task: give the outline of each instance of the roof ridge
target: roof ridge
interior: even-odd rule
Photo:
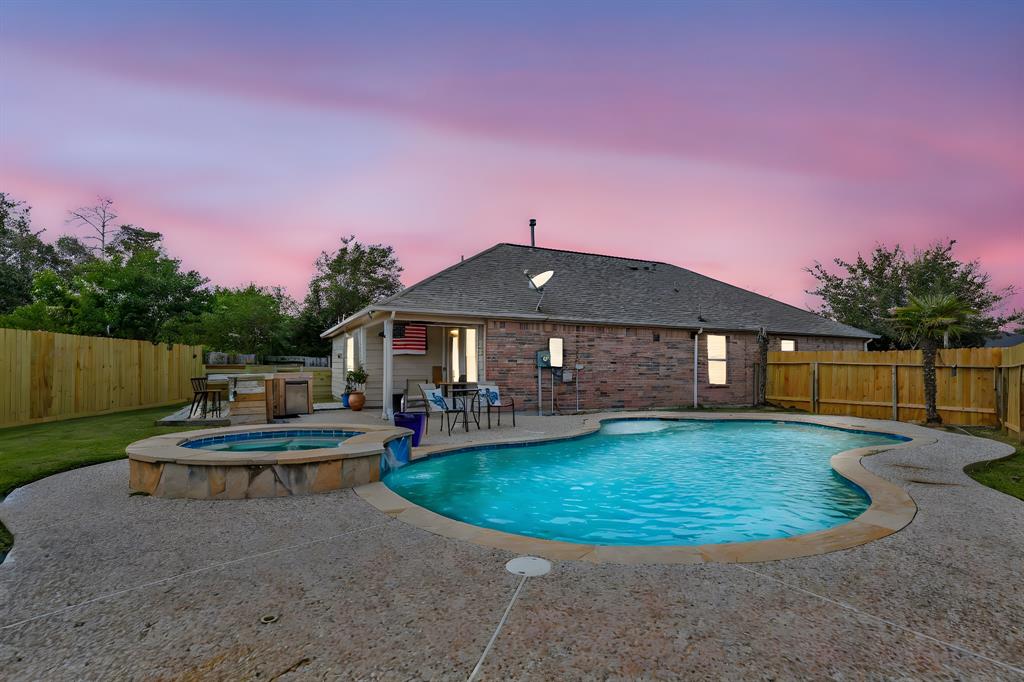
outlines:
[[[568,249],[561,249],[503,242],[494,246],[508,246],[527,249],[550,251],[580,255],[591,256],[620,260],[665,265],[682,269],[686,269],[671,263],[649,259],[639,258],[629,258],[621,256]]]

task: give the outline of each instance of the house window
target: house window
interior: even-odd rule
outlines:
[[[450,330],[451,340],[451,381],[461,381],[465,380],[461,376],[460,350],[459,337],[459,333],[457,329]]]
[[[355,369],[355,338],[351,335],[346,338],[345,365],[346,372],[351,371]]]
[[[465,329],[466,374],[466,378],[467,382],[478,382],[477,332],[476,328],[470,327]]]
[[[796,340],[792,339],[782,339],[780,343],[780,350],[786,352],[796,351]]]
[[[727,384],[727,337],[723,335],[716,335],[710,334],[706,336],[708,365],[708,376],[709,384],[714,385],[723,385]]]

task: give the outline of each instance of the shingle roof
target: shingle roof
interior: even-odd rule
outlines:
[[[868,338],[873,334],[667,263],[500,243],[372,306],[368,310],[460,315],[491,318],[541,319],[554,321],[639,326],[656,326],[738,331],[755,331],[764,325],[771,333]],[[554,276],[547,285],[540,311],[536,310],[539,294],[529,288],[524,269],[534,274],[553,269]]]

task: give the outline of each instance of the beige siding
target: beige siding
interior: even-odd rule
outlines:
[[[344,392],[345,385],[346,363],[345,359],[346,339],[346,335],[335,336],[332,340],[332,349],[331,362],[332,372],[331,391],[333,396],[339,399]]]
[[[365,390],[367,405],[377,407],[382,405],[383,350],[383,338],[377,335],[382,331],[382,324],[367,328],[363,328],[365,332],[363,338],[359,340],[364,342],[359,353],[363,360],[362,365],[368,375],[368,381]]]
[[[427,327],[427,353],[423,355],[394,355],[394,393],[405,392],[406,380],[413,380],[420,384],[430,382],[432,375],[432,367],[442,365],[444,336],[442,327]]]

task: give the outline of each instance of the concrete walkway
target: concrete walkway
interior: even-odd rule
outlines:
[[[908,528],[867,545],[822,556],[757,564],[628,566],[557,561],[550,575],[523,580],[502,569],[512,554],[433,535],[381,514],[350,491],[305,497],[209,502],[128,496],[125,460],[60,474],[19,489],[0,504],[0,517],[16,535],[15,549],[0,569],[0,678],[15,680],[146,679],[377,680],[468,679],[518,588],[522,587],[480,670],[480,679],[947,679],[1024,679],[1024,503],[970,481],[960,470],[969,462],[1006,455],[1008,447],[986,440],[928,430],[939,442],[878,454],[865,460],[867,468],[907,489],[920,511]],[[523,418],[514,435],[563,429],[575,418]],[[483,439],[487,430],[457,437]],[[844,417],[842,423],[873,423]]]

